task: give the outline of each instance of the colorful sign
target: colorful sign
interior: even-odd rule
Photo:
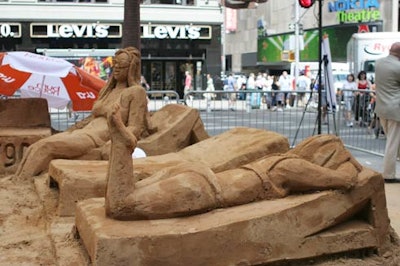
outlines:
[[[287,50],[288,44],[291,36],[294,34],[292,33],[261,37],[258,40],[258,48],[257,61],[262,64],[282,62],[281,57],[282,53]],[[346,54],[347,48],[347,44],[353,33],[357,33],[359,28],[357,24],[352,25],[329,27],[323,29],[323,35],[328,35],[330,44],[332,60],[335,62],[345,62],[347,58]],[[318,31],[316,28],[311,30],[305,30],[303,35],[304,49],[300,51],[300,61],[314,61],[316,62],[320,59],[318,54],[319,50],[318,44],[319,40]],[[378,27],[377,24],[367,26],[374,27]]]
[[[225,8],[225,30],[227,33],[236,32],[237,28],[237,9]]]
[[[336,0],[338,1],[328,2],[328,12],[337,12],[337,19],[339,23],[351,23],[370,22],[377,21],[382,19],[381,12],[379,11],[380,3],[376,0]]]

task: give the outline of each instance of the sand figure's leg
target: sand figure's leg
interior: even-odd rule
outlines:
[[[24,155],[16,171],[15,178],[21,180],[31,179],[33,177],[48,169],[50,161],[54,159],[70,159],[78,157],[86,153],[90,150],[96,147],[96,144],[90,136],[80,129],[72,132],[64,132],[56,134],[40,140],[29,146]]]
[[[348,189],[355,185],[356,179],[358,173],[354,167],[335,170],[319,166],[300,158],[288,158],[277,163],[271,170],[269,174],[271,181],[275,183],[278,186],[286,190],[290,195],[290,192],[299,192],[316,190],[339,189]]]
[[[37,175],[45,169],[46,169],[48,165],[52,158],[46,147],[48,146],[47,139],[42,139],[28,147],[16,171],[15,175],[18,180],[25,180],[31,178],[36,175]]]

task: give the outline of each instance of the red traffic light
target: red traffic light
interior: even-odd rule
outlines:
[[[314,4],[315,0],[299,0],[299,3],[301,7],[305,8],[309,8]]]

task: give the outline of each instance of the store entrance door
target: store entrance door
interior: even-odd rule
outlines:
[[[176,91],[179,95],[181,99],[183,99],[184,93],[185,71],[189,71],[192,77],[196,74],[194,70],[195,62],[191,61],[175,60],[142,60],[142,73],[150,86],[150,90],[155,91],[167,90],[171,90]],[[194,83],[196,79],[193,79],[193,87],[195,87]]]

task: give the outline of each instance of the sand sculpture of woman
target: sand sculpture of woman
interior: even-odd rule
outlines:
[[[98,99],[95,103],[92,109],[92,115],[87,119],[78,124],[70,130],[47,137],[31,145],[27,150],[16,172],[17,178],[26,179],[36,175],[47,169],[49,163],[52,159],[61,158],[65,159],[76,158],[85,154],[92,149],[103,146],[110,138],[107,122],[107,113],[109,113],[114,103],[120,104],[121,121],[129,132],[137,139],[147,136],[148,118],[147,98],[145,90],[140,85],[140,53],[136,48],[130,47],[127,48],[118,50],[115,54],[113,72],[112,76],[101,91]]]
[[[190,163],[184,163],[164,169],[143,180],[139,181],[134,175],[131,154],[137,143],[137,139],[124,124],[119,106],[116,104],[108,117],[111,139],[111,151],[107,179],[106,202],[106,214],[110,217],[122,220],[155,219],[186,216],[204,212],[217,208],[228,207],[265,199],[282,198],[291,193],[330,189],[348,189],[353,186],[362,167],[344,147],[340,139],[332,135],[321,135],[310,137],[285,154],[277,154],[264,157],[239,168],[214,174],[206,165]]]

